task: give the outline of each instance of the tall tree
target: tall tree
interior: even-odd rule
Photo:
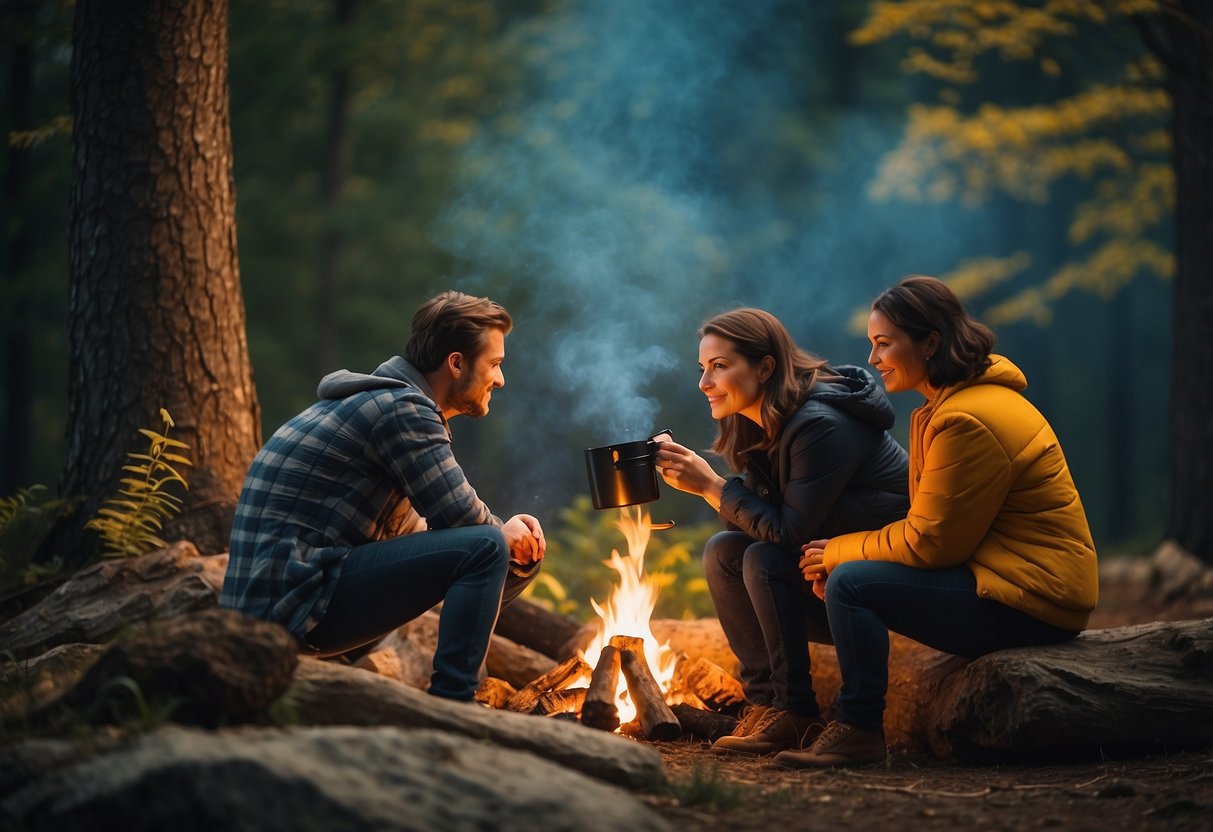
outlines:
[[[1105,2],[972,4],[965,0],[907,0],[873,4],[871,17],[853,37],[864,44],[907,33],[919,43],[908,52],[907,67],[959,85],[976,80],[978,61],[992,53],[1007,61],[1035,61],[1048,76],[1063,73],[1057,45],[1080,33],[1105,35],[1085,42],[1123,42],[1126,35],[1139,37],[1138,50],[1116,80],[1091,83],[1078,94],[1011,109],[983,101],[969,117],[953,106],[913,107],[905,141],[886,162],[880,188],[899,195],[974,199],[996,189],[1041,202],[1050,188],[1066,176],[1098,181],[1092,198],[1077,209],[1068,233],[1074,246],[1085,246],[1086,256],[988,309],[984,316],[996,323],[1028,318],[1047,321],[1053,301],[1076,288],[1111,296],[1141,272],[1174,278],[1170,419],[1171,507],[1164,535],[1207,562],[1213,562],[1213,518],[1208,511],[1209,494],[1213,492],[1212,347],[1202,335],[1213,314],[1213,9],[1208,0],[1120,0]],[[1174,222],[1173,252],[1159,236]],[[1086,55],[1079,55],[1083,70],[1090,66]],[[1144,46],[1154,58],[1141,58]]]
[[[166,407],[177,421],[176,436],[189,444],[194,466],[184,513],[167,531],[210,552],[226,549],[233,509],[247,466],[260,443],[259,409],[249,361],[237,260],[227,68],[227,3],[223,0],[79,0],[76,5],[70,90],[74,130],[73,177],[68,234],[70,285],[69,318],[70,353],[68,455],[62,486],[65,495],[83,497],[85,514],[113,489],[139,427],[156,425],[158,408]]]
[[[1176,267],[1173,306],[1173,336],[1171,414],[1171,476],[1172,500],[1166,535],[1207,562],[1213,563],[1213,518],[1209,510],[1213,479],[1213,344],[1208,336],[1209,321],[1213,321],[1213,4],[1205,0],[1183,0],[1165,4],[1165,39],[1161,44],[1152,32],[1150,19],[1137,18],[1143,34],[1168,67],[1169,88],[1173,104],[1172,139],[1176,189]]]

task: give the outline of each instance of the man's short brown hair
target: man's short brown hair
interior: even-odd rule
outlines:
[[[497,329],[508,335],[513,325],[510,315],[502,306],[487,298],[473,296],[457,291],[445,291],[432,298],[420,307],[413,317],[411,333],[405,349],[405,358],[422,373],[432,372],[453,352],[460,352],[470,361],[474,361],[483,346],[485,332],[490,329]]]

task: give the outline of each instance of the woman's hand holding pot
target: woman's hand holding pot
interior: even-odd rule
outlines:
[[[656,456],[656,463],[658,471],[666,483],[676,489],[703,497],[714,508],[719,509],[721,491],[726,481],[715,472],[707,461],[693,451],[672,441],[660,441]]]

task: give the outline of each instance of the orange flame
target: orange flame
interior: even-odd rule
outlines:
[[[592,667],[596,666],[604,646],[616,635],[637,637],[644,640],[645,659],[659,687],[668,692],[676,664],[676,656],[666,643],[658,643],[651,630],[650,621],[659,590],[657,586],[647,575],[644,568],[644,559],[652,528],[648,512],[637,506],[621,508],[618,526],[628,543],[629,558],[624,559],[617,550],[612,550],[610,559],[604,562],[619,574],[620,583],[611,590],[605,608],[592,598],[589,602],[600,618],[598,633],[584,652],[584,659]],[[636,718],[636,709],[629,696],[624,678],[621,673],[615,700],[621,723],[626,724]]]

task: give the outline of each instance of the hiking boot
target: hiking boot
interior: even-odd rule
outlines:
[[[712,751],[760,755],[764,755],[786,750],[804,748],[824,728],[820,719],[777,709],[772,707],[759,717],[747,736],[732,735],[718,738],[712,746]]]
[[[888,755],[882,730],[865,730],[835,721],[830,723],[808,749],[802,751],[788,750],[777,755],[773,761],[778,765],[794,768],[819,768],[870,764],[884,761]]]
[[[755,727],[772,707],[768,705],[752,704],[744,707],[741,712],[737,724],[729,735],[735,737],[746,737],[753,733]]]

